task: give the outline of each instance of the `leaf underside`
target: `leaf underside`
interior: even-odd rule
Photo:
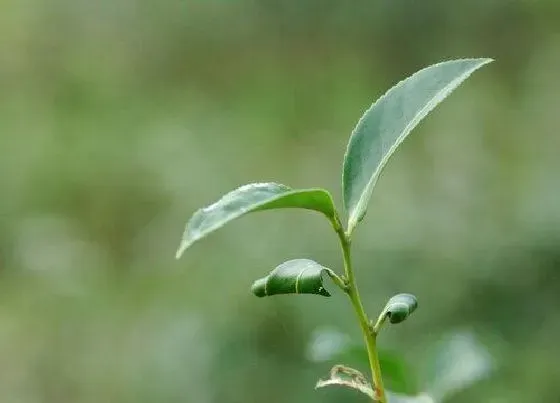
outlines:
[[[421,120],[477,69],[492,61],[492,59],[463,59],[443,62],[423,69],[397,84],[375,102],[364,114],[353,131],[349,141],[343,164],[343,195],[344,205],[348,215],[348,232],[351,233],[364,216],[374,187],[381,172],[390,157],[399,145]]]
[[[319,380],[316,385],[316,389],[331,386],[341,386],[353,389],[365,394],[373,400],[377,400],[375,392],[370,384],[362,373],[352,368],[341,365],[335,365],[331,370],[329,379],[325,380]]]
[[[256,296],[261,297],[284,294],[314,294],[329,297],[330,293],[325,288],[323,284],[323,273],[333,273],[330,269],[326,268],[314,261],[307,259],[295,259],[283,263],[277,267],[265,277],[255,281],[251,289]]]
[[[375,401],[379,400],[374,389],[372,387],[370,383],[361,372],[352,368],[340,364],[335,366],[331,369],[329,379],[325,380],[319,380],[316,385],[316,389],[332,386],[341,386],[356,390],[368,396],[371,400]],[[410,396],[394,393],[390,391],[386,391],[388,403],[435,403],[435,400],[427,394],[421,394],[414,396]]]
[[[252,212],[275,209],[298,208],[313,210],[323,213],[330,219],[334,219],[335,209],[331,195],[324,189],[311,189],[295,190],[287,186],[276,183],[254,183],[243,186],[228,193],[215,203],[199,210],[191,217],[187,224],[179,247],[176,254],[176,258],[180,257],[189,246],[210,233],[220,228],[229,222],[244,215]]]

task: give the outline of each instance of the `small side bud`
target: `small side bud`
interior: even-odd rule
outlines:
[[[397,324],[402,322],[407,319],[409,315],[413,313],[416,309],[418,305],[417,299],[414,295],[406,293],[401,293],[403,294],[398,294],[389,299],[384,310],[386,316],[392,324]]]

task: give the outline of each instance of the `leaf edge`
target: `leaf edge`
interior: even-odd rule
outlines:
[[[206,231],[198,237],[194,237],[187,241],[186,236],[189,229],[189,225],[192,221],[194,217],[203,212],[208,206],[202,207],[196,210],[187,221],[178,247],[175,254],[176,261],[181,258],[185,251],[195,243],[204,238],[211,233],[223,227],[230,222],[250,213],[261,211],[265,211],[268,209],[260,209],[264,206],[292,195],[308,192],[320,192],[324,194],[329,201],[332,208],[332,216],[327,215],[324,211],[312,209],[301,208],[307,210],[315,211],[324,215],[329,219],[334,219],[337,214],[336,207],[332,195],[327,189],[321,188],[315,188],[295,189],[283,184],[275,182],[254,182],[236,188],[229,192],[224,194],[215,202],[209,205],[217,203],[227,195],[236,191],[246,186],[258,184],[275,185],[289,189],[284,193],[280,194],[273,198],[264,202],[257,204],[252,208],[246,211],[243,211],[218,225],[213,226],[212,228]],[[286,207],[289,208],[299,208],[297,207]]]

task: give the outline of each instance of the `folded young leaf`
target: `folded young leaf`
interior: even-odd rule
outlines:
[[[335,215],[335,208],[330,194],[325,189],[311,189],[295,190],[285,185],[274,183],[255,183],[243,186],[228,193],[215,203],[196,212],[187,223],[181,242],[176,254],[177,259],[181,256],[187,248],[200,239],[231,221],[248,213],[265,210],[291,208],[299,208],[313,210],[323,213],[332,220]]]
[[[414,295],[410,294],[402,293],[404,294],[398,294],[389,299],[383,311],[384,313],[391,323],[396,324],[401,322],[405,320],[408,316],[414,312],[418,305],[417,299]]]
[[[316,385],[316,389],[331,386],[342,386],[357,390],[367,395],[373,400],[378,400],[374,391],[371,385],[362,373],[352,368],[341,365],[335,365],[331,370],[329,379],[325,380],[319,380]]]
[[[449,61],[433,65],[419,71],[396,85],[374,103],[363,115],[351,135],[343,163],[343,196],[345,208],[348,214],[348,232],[351,233],[355,227],[363,218],[366,212],[368,203],[377,180],[383,168],[398,146],[420,121],[478,68],[492,61],[491,59],[464,59]]]
[[[314,294],[329,297],[330,293],[324,288],[322,276],[325,273],[329,274],[333,273],[330,269],[326,268],[314,261],[307,259],[294,259],[283,263],[277,267],[265,277],[255,281],[251,289],[256,296],[261,297],[283,294]]]

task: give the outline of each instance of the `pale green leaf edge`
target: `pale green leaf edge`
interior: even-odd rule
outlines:
[[[425,117],[473,73],[481,67],[494,61],[492,58],[467,58],[461,59],[448,60],[431,65],[419,70],[396,84],[392,87],[372,104],[364,113],[356,125],[350,137],[344,157],[342,176],[343,190],[345,187],[344,174],[347,162],[347,157],[353,143],[353,140],[357,134],[357,129],[370,112],[385,98],[393,91],[400,87],[405,81],[426,70],[437,67],[446,63],[472,60],[473,61],[478,60],[479,62],[460,76],[452,82],[456,83],[454,87],[446,86],[443,90],[439,91],[437,95],[421,109],[405,128],[397,140],[390,148],[388,152],[382,159],[363,192],[356,206],[360,206],[360,208],[354,208],[354,211],[349,213],[347,229],[348,234],[351,234],[366,212],[370,197],[381,172],[390,158],[398,147],[421,120]],[[348,207],[346,203],[345,197],[343,197],[344,208],[347,212]]]
[[[203,211],[206,207],[201,208],[196,211],[191,216],[185,227],[180,244],[174,258],[179,259],[188,248],[196,242],[205,237],[209,234],[221,228],[230,222],[247,214],[258,211],[263,207],[267,205],[278,201],[286,197],[307,192],[322,192],[329,200],[332,206],[333,217],[328,217],[327,213],[317,210],[313,210],[322,213],[329,218],[333,218],[336,213],[336,208],[331,194],[326,189],[320,188],[295,189],[283,184],[272,182],[266,182],[266,184],[276,185],[286,187],[287,191],[274,197],[260,203],[256,204],[251,208],[247,210],[241,211],[237,214],[233,215],[230,219],[224,221],[219,224],[212,227],[200,235],[195,237],[187,238],[190,223],[195,216]],[[239,188],[228,193],[228,194],[239,189]],[[219,203],[220,199],[214,203]],[[247,185],[253,185],[253,183]]]

